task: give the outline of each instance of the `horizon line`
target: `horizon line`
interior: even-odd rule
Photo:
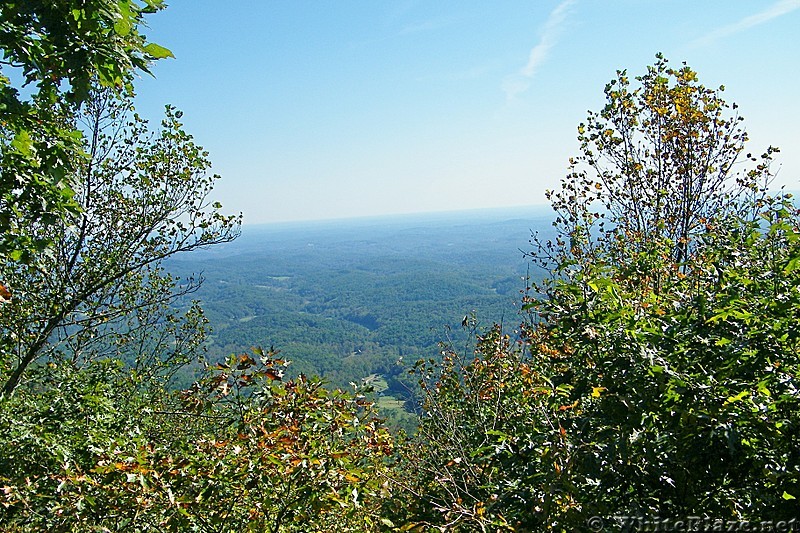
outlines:
[[[365,222],[392,219],[409,219],[417,217],[432,217],[474,214],[507,211],[515,211],[529,209],[541,212],[545,209],[552,209],[549,203],[534,203],[505,206],[500,206],[469,208],[460,208],[429,211],[415,211],[360,215],[349,215],[320,218],[279,220],[262,222],[247,222],[246,214],[243,220],[242,226],[252,227],[261,226],[281,226],[297,224],[318,224],[348,222]]]

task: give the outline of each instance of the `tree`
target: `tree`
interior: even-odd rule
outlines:
[[[538,248],[537,259],[553,273],[526,305],[533,315],[529,326],[544,345],[556,351],[546,375],[554,383],[571,390],[562,424],[575,450],[570,482],[577,490],[584,515],[707,516],[751,520],[792,516],[799,470],[796,434],[800,404],[797,386],[797,334],[790,316],[798,312],[798,301],[791,287],[796,286],[798,212],[787,195],[768,195],[773,147],[758,159],[746,154],[751,168],[739,168],[747,138],[735,105],[728,106],[717,91],[704,88],[688,65],[673,70],[661,55],[633,90],[624,70],[605,88],[607,106],[578,127],[582,155],[572,161],[572,171],[552,196],[561,237]]]
[[[570,391],[554,386],[539,369],[536,361],[528,358],[526,342],[512,342],[499,325],[495,325],[485,333],[476,337],[472,353],[461,353],[449,344],[444,344],[441,362],[431,360],[418,362],[412,372],[419,376],[422,398],[419,428],[412,446],[404,448],[411,479],[399,480],[405,490],[415,495],[407,520],[421,528],[434,527],[442,531],[540,531],[552,526],[553,517],[561,517],[573,504],[573,495],[563,486],[562,472],[569,460],[568,442],[560,431],[558,409]],[[474,336],[476,326],[468,323]]]
[[[574,452],[568,477],[578,499],[581,520],[593,516],[706,516],[735,520],[789,519],[795,515],[800,467],[796,435],[800,422],[800,395],[798,391],[798,333],[795,321],[800,305],[795,289],[800,280],[795,266],[800,255],[796,230],[800,217],[788,200],[766,198],[761,209],[766,227],[757,220],[733,220],[703,237],[685,275],[670,258],[671,247],[661,245],[641,252],[619,267],[597,263],[549,288],[547,297],[532,303],[542,320],[534,326],[548,379],[569,392],[563,405],[573,405],[559,419]]]
[[[726,105],[719,91],[704,88],[688,65],[674,70],[661,55],[634,84],[623,70],[605,89],[606,106],[577,128],[581,148],[559,190],[548,194],[556,211],[557,239],[543,243],[534,236],[533,260],[547,271],[543,281],[532,286],[522,302],[527,315],[519,336],[521,345],[503,345],[497,332],[486,335],[494,348],[479,340],[473,360],[454,365],[448,358],[425,389],[431,419],[422,421],[421,447],[437,475],[421,477],[423,488],[444,479],[431,500],[442,518],[459,518],[463,524],[481,524],[468,514],[479,502],[488,518],[523,530],[585,530],[589,517],[708,517],[721,520],[788,520],[797,515],[800,486],[800,360],[800,334],[798,330],[800,269],[800,213],[788,195],[767,193],[773,147],[758,159],[745,154],[746,135],[735,107]],[[525,496],[530,507],[515,506],[508,487]],[[605,525],[632,529],[638,524],[624,521]],[[506,395],[480,394],[503,389]]]
[[[209,176],[207,155],[182,129],[180,112],[168,107],[159,133],[151,133],[146,122],[134,113],[129,99],[118,100],[112,93],[100,91],[93,96],[79,116],[89,134],[82,148],[88,155],[75,161],[75,175],[69,178],[75,185],[76,211],[67,213],[62,220],[31,223],[27,231],[37,239],[53,242],[51,251],[26,264],[6,257],[0,267],[0,276],[16,288],[12,299],[2,307],[3,359],[0,368],[4,381],[2,396],[9,396],[20,383],[27,369],[38,359],[69,362],[76,367],[103,356],[122,358],[142,375],[158,373],[159,363],[191,354],[202,342],[202,316],[196,305],[181,314],[171,305],[179,296],[193,292],[199,280],[178,281],[163,272],[163,261],[173,255],[228,241],[237,237],[240,217],[221,215],[220,204],[207,199],[218,176]]]
[[[0,6],[0,48],[4,54],[0,62],[0,237],[0,253],[28,261],[32,253],[43,250],[47,243],[29,235],[26,230],[29,223],[53,222],[63,213],[74,212],[77,207],[72,200],[72,178],[81,152],[81,132],[63,121],[61,117],[73,113],[88,97],[91,88],[96,85],[117,90],[130,89],[131,77],[137,70],[147,72],[152,61],[173,55],[169,50],[147,40],[140,30],[145,25],[145,16],[164,8],[163,0],[144,0],[144,5],[128,0],[83,0],[79,1],[26,0],[3,2]]]
[[[578,125],[578,137],[582,154],[570,160],[570,172],[559,191],[547,193],[558,216],[555,224],[569,241],[561,240],[554,243],[562,250],[582,261],[591,257],[595,248],[602,246],[609,250],[614,246],[613,239],[621,236],[626,250],[637,252],[655,241],[670,243],[672,260],[679,264],[690,257],[697,236],[708,233],[708,226],[729,216],[748,216],[741,210],[753,208],[755,194],[763,193],[770,176],[769,164],[776,149],[770,147],[759,166],[744,172],[740,167],[747,136],[735,104],[729,105],[721,97],[724,86],[715,91],[700,84],[694,71],[685,65],[679,69],[670,68],[666,59],[659,54],[646,74],[637,78],[640,86],[633,88],[627,71],[618,71],[616,78],[605,87],[606,105],[600,112],[590,112],[585,123]],[[756,161],[749,153],[747,160]]]

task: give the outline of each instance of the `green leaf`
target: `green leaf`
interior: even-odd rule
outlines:
[[[734,403],[740,401],[750,394],[747,390],[741,392],[735,396],[731,396],[727,399],[725,403],[727,404]]]
[[[17,133],[11,143],[13,147],[26,157],[30,157],[33,152],[33,142],[28,132],[24,130]]]
[[[784,273],[788,274],[800,268],[800,256],[795,256],[790,260],[784,268]]]
[[[126,19],[122,19],[115,22],[114,27],[114,31],[120,36],[125,36],[129,35],[133,27],[130,21]]]
[[[785,500],[795,500],[796,498],[796,497],[792,495],[785,491],[784,490],[782,497]]]
[[[149,43],[144,46],[144,51],[152,57],[156,59],[161,59],[169,57],[175,58],[174,57],[173,53],[168,49],[157,44],[153,43]]]

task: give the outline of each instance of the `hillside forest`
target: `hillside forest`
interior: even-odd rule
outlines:
[[[184,128],[181,111],[168,105],[158,124],[135,113],[133,80],[172,52],[141,34],[147,17],[165,7],[161,0],[28,1],[0,4],[0,329],[0,528],[4,531],[196,531],[200,532],[543,531],[727,530],[793,531],[800,512],[800,283],[800,213],[789,193],[770,190],[776,147],[753,155],[739,107],[723,98],[724,88],[706,88],[693,68],[656,55],[653,64],[634,74],[620,69],[603,89],[604,105],[577,125],[577,148],[559,187],[547,193],[552,210],[480,220],[477,214],[433,218],[245,228],[215,200],[210,156]]]
[[[418,388],[408,369],[416,360],[438,354],[441,341],[464,346],[472,329],[491,324],[491,317],[507,317],[516,324],[530,267],[521,250],[529,241],[532,228],[550,229],[549,214],[543,209],[492,210],[340,221],[246,227],[236,242],[169,260],[168,270],[175,274],[203,273],[203,283],[190,298],[202,301],[210,332],[204,347],[207,360],[215,361],[258,345],[279,347],[282,357],[291,361],[286,375],[318,375],[333,387],[343,388],[366,379],[377,390],[374,400],[378,401],[389,426],[399,425],[411,434],[416,424]],[[182,383],[187,387],[195,377],[190,366],[185,367]]]

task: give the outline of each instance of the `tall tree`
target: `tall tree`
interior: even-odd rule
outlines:
[[[699,83],[696,72],[687,66],[674,69],[660,53],[634,87],[626,71],[618,71],[616,77],[605,88],[606,104],[600,112],[589,112],[586,122],[578,126],[581,155],[570,159],[570,172],[559,191],[547,193],[558,216],[556,225],[568,240],[556,243],[561,249],[578,257],[590,256],[598,246],[608,249],[616,237],[623,236],[625,250],[638,251],[655,240],[668,242],[673,260],[679,264],[689,257],[697,236],[706,233],[708,225],[727,216],[745,215],[740,210],[753,206],[751,194],[763,193],[770,176],[769,165],[774,148],[763,155],[763,163],[743,172],[742,160],[757,160],[743,151],[748,138],[735,104],[730,105],[722,98],[723,86],[712,90]]]
[[[27,233],[26,228],[30,222],[52,222],[63,213],[77,209],[70,179],[75,173],[75,165],[81,153],[81,132],[59,118],[64,114],[70,114],[86,100],[93,85],[119,90],[130,87],[132,76],[137,70],[147,72],[151,61],[173,55],[169,50],[147,40],[141,31],[147,15],[164,8],[163,0],[144,0],[143,4],[129,0],[35,0],[9,1],[0,4],[0,162],[0,252],[17,260],[29,258],[33,252],[44,248],[48,242]]]
[[[767,193],[773,147],[758,159],[745,154],[746,134],[734,105],[727,106],[719,90],[706,89],[687,65],[674,69],[659,55],[654,66],[632,82],[623,70],[606,88],[606,106],[578,127],[581,155],[571,160],[570,172],[550,198],[557,213],[558,238],[537,244],[532,256],[548,273],[525,297],[523,307],[528,313],[517,344],[506,344],[497,330],[478,340],[474,354],[447,357],[423,384],[428,412],[421,422],[420,449],[424,453],[420,492],[434,504],[413,518],[436,524],[457,523],[469,528],[505,526],[522,530],[584,530],[588,527],[648,528],[652,517],[710,516],[722,520],[787,520],[796,515],[800,480],[800,370],[800,336],[795,319],[800,313],[800,236],[800,213],[788,195]],[[614,516],[641,517],[642,522],[614,521]],[[526,493],[526,506],[514,497]]]
[[[126,359],[128,363],[151,369],[161,359],[171,356],[180,357],[186,347],[197,346],[200,329],[183,321],[201,319],[197,308],[180,317],[169,305],[177,296],[192,292],[198,280],[179,282],[163,272],[162,262],[172,255],[232,240],[238,235],[239,217],[221,215],[221,205],[208,199],[217,176],[208,174],[210,164],[206,154],[181,127],[181,113],[168,107],[159,131],[152,134],[146,122],[133,112],[129,99],[118,99],[114,94],[100,91],[89,100],[80,117],[88,134],[82,148],[89,156],[76,159],[73,181],[78,209],[58,221],[34,221],[27,230],[36,238],[54,243],[50,251],[29,264],[5,258],[0,266],[0,275],[16,289],[12,300],[4,304],[2,319],[5,357],[0,366],[4,381],[2,395],[12,394],[30,365],[42,356],[82,363],[106,354]]]
[[[568,480],[576,489],[576,507],[583,515],[686,516],[701,513],[731,520],[791,517],[800,469],[796,436],[800,413],[797,374],[798,337],[791,316],[798,314],[797,281],[798,213],[788,196],[768,194],[773,147],[757,159],[745,151],[747,136],[735,105],[727,105],[719,90],[705,88],[690,67],[671,68],[661,55],[633,85],[624,70],[605,88],[606,106],[578,127],[582,155],[573,159],[571,171],[551,198],[558,215],[559,239],[542,245],[534,254],[552,273],[527,305],[533,313],[530,329],[538,344],[547,378],[570,391],[560,423],[574,448]]]

